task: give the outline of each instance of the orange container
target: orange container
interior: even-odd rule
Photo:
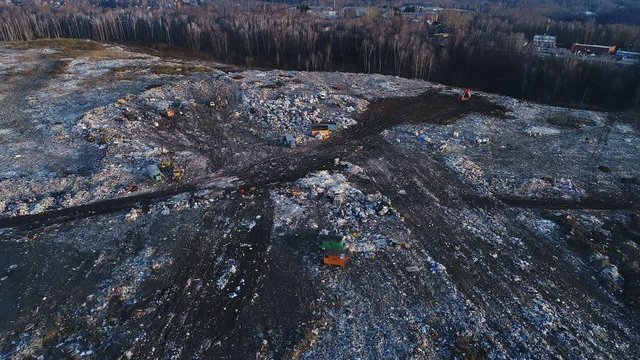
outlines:
[[[321,138],[322,139],[328,139],[330,136],[330,131],[326,129],[314,129],[311,131],[311,135],[314,137],[318,136],[318,134]]]
[[[325,256],[323,259],[323,263],[326,265],[330,265],[344,267],[348,261],[348,257],[344,256],[345,255],[341,256],[328,255],[330,256]]]

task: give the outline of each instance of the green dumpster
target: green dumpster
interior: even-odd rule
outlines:
[[[343,250],[346,248],[346,244],[344,240],[334,241],[329,241],[325,240],[320,242],[320,247],[324,250]]]

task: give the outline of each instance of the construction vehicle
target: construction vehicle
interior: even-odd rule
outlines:
[[[304,190],[302,188],[295,186],[291,188],[290,187],[289,193],[291,196],[298,197],[304,194]]]
[[[331,131],[337,131],[337,124],[334,122],[321,122],[317,125],[325,127],[327,127],[325,128]]]
[[[161,162],[159,166],[160,170],[163,171],[172,170],[174,167],[173,162],[170,160],[166,160],[162,162]]]
[[[472,95],[472,93],[471,88],[465,88],[463,91],[462,95],[459,98],[459,100],[464,101],[470,100]]]
[[[345,266],[348,260],[348,257],[344,254],[342,254],[338,256],[336,255],[328,255],[323,258],[323,263],[326,265],[336,266],[343,267]]]
[[[324,140],[328,139],[330,136],[330,131],[325,129],[323,130],[313,130],[311,131],[311,135],[314,137]]]
[[[172,172],[172,181],[177,182],[182,178],[184,174],[184,170],[182,169],[180,169],[174,168]]]
[[[329,138],[330,136],[331,131],[327,125],[322,124],[318,124],[313,126],[312,125],[311,134],[314,137],[319,138],[324,140]]]
[[[159,169],[162,171],[166,172],[170,172],[172,181],[177,182],[181,179],[184,174],[184,170],[176,168],[174,164],[171,160],[163,160],[159,165]]]

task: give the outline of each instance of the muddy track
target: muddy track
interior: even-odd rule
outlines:
[[[596,141],[597,145],[594,150],[591,157],[591,162],[595,165],[601,164],[602,158],[605,151],[608,146],[609,137],[613,126],[617,120],[615,115],[609,114],[606,119],[602,130],[599,134]],[[594,167],[592,179],[592,183],[597,183],[597,171]]]
[[[33,229],[59,223],[116,211],[136,206],[142,206],[151,204],[155,202],[167,199],[178,194],[192,192],[196,190],[195,186],[188,185],[180,187],[168,189],[162,191],[146,193],[130,196],[94,202],[88,204],[60,209],[39,214],[19,216],[6,218],[0,218],[0,229],[7,228]]]
[[[12,87],[12,91],[5,92],[4,95],[3,105],[0,109],[0,115],[5,119],[14,119],[9,124],[20,132],[23,136],[27,136],[35,141],[44,141],[45,139],[37,128],[33,126],[29,116],[25,113],[27,109],[27,100],[28,96],[36,92],[45,86],[52,77],[65,65],[65,61],[48,61],[42,58],[42,66],[26,76],[19,79],[16,85]],[[20,106],[15,105],[20,104]]]
[[[167,356],[183,351],[176,349],[178,343],[193,355],[202,355],[209,353],[227,357],[241,349],[243,353],[255,353],[256,350],[247,332],[242,331],[243,323],[238,320],[239,314],[252,311],[252,297],[245,295],[259,292],[258,288],[264,286],[261,275],[266,271],[267,264],[263,256],[270,242],[269,234],[272,224],[272,213],[267,200],[267,195],[259,193],[252,206],[237,199],[226,210],[236,224],[249,215],[259,213],[264,215],[248,233],[235,231],[225,242],[214,236],[217,227],[223,226],[213,212],[209,214],[203,224],[205,231],[201,231],[189,246],[180,247],[178,260],[167,278],[163,278],[158,285],[163,291],[155,291],[153,286],[149,287],[149,293],[144,303],[158,303],[163,305],[153,309],[153,313],[146,318],[146,324],[152,331],[150,335],[157,353]],[[236,266],[239,270],[234,279],[242,279],[242,296],[232,297],[228,296],[229,291],[205,286],[198,290],[199,285],[216,281],[215,274],[211,272],[212,263],[221,252],[228,258],[237,258]],[[143,346],[135,351],[136,357],[147,358],[150,350]],[[171,321],[171,326],[166,326],[165,314],[174,314]],[[253,244],[251,249],[238,247],[241,242]],[[217,342],[224,344],[222,348],[210,348]],[[208,339],[209,346],[202,346],[202,339]],[[195,301],[192,293],[199,293]],[[231,289],[238,285],[234,280]],[[185,337],[186,332],[190,332],[190,336]],[[181,284],[193,284],[186,287]]]
[[[589,197],[581,199],[540,198],[536,198],[513,196],[498,196],[497,198],[502,202],[512,207],[525,208],[548,209],[560,210],[571,209],[594,210],[635,210],[640,208],[640,204],[632,198],[627,197],[613,198],[599,198]]]
[[[296,148],[282,156],[274,157],[241,168],[225,171],[230,175],[239,177],[241,187],[263,187],[295,180],[313,171],[335,168],[334,158],[348,158],[357,153],[366,145],[370,148],[374,146],[381,131],[403,124],[426,123],[439,124],[450,123],[469,113],[495,114],[499,115],[504,113],[504,109],[479,97],[470,101],[460,102],[454,97],[433,92],[428,92],[418,96],[384,99],[372,103],[367,110],[358,119],[358,124],[339,133],[329,140],[316,146]],[[76,219],[117,211],[131,207],[151,204],[181,193],[190,192],[204,189],[195,182],[184,186],[143,194],[94,202],[88,204],[51,211],[35,215],[26,215],[0,219],[0,228],[15,228],[31,229]]]
[[[433,92],[427,92],[415,97],[406,97],[383,99],[371,103],[366,111],[357,118],[358,123],[351,127],[338,133],[327,141],[313,147],[303,147],[297,148],[283,156],[274,157],[263,160],[258,164],[252,164],[237,170],[233,175],[237,176],[244,182],[253,186],[265,186],[294,180],[307,174],[312,171],[334,168],[333,162],[335,158],[347,158],[363,150],[365,146],[375,145],[378,140],[378,133],[402,124],[444,124],[453,122],[465,115],[472,113],[503,115],[506,109],[489,102],[485,99],[478,97],[471,101],[461,102],[454,97]]]

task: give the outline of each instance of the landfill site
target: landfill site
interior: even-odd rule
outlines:
[[[488,93],[384,75],[242,69],[205,60],[83,41],[60,40],[0,44],[0,359],[514,359],[634,359],[640,355],[640,118],[634,113],[611,113],[547,106]]]

